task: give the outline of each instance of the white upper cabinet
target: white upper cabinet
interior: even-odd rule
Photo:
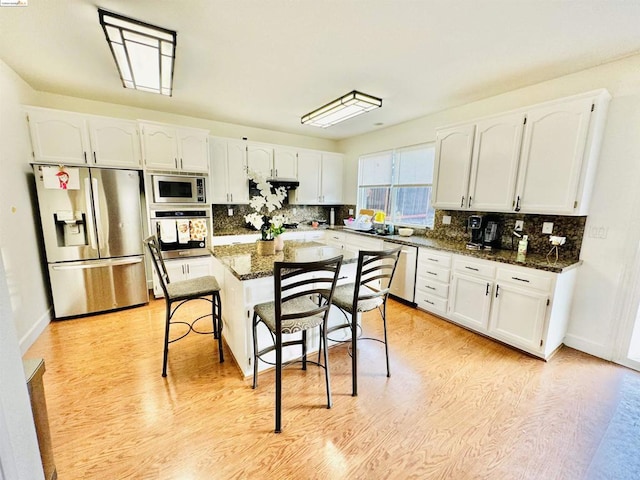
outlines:
[[[140,168],[141,164],[140,146],[136,122],[112,118],[87,115],[57,110],[30,107],[26,109],[31,136],[34,161],[59,164],[77,164],[134,168]]]
[[[209,166],[208,132],[204,130],[187,128],[170,125],[142,122],[141,127],[143,151],[146,167],[150,169],[169,170],[192,172],[208,172]]]
[[[610,96],[605,90],[598,90],[462,125],[441,129],[436,132],[436,164],[434,184],[434,207],[444,209],[572,215],[586,215],[597,163],[607,107]]]
[[[294,203],[302,205],[341,204],[343,199],[342,186],[342,169],[343,159],[342,155],[338,154],[314,151],[299,151],[298,156],[298,165],[297,172],[300,185],[295,191],[294,198]]]
[[[96,164],[120,167],[141,167],[141,154],[140,141],[138,133],[137,122],[107,118],[89,118],[89,132],[91,144],[93,152],[93,163]]]
[[[295,149],[283,147],[274,147],[273,168],[272,176],[282,178],[293,179],[297,179],[297,150]]]
[[[595,98],[589,97],[528,110],[520,166],[520,174],[516,196],[516,211],[528,213],[573,214],[580,209],[579,187],[584,164],[587,160],[585,153],[587,148],[592,112],[595,107]]]
[[[475,124],[470,124],[441,130],[436,133],[436,152],[434,194],[434,207],[442,209],[459,209],[467,207],[469,178],[475,128]]]
[[[247,162],[249,171],[257,172],[266,178],[275,177],[293,179],[297,179],[297,150],[292,148],[268,145],[252,144],[247,144]]]
[[[212,192],[212,204],[243,204],[249,202],[248,178],[246,172],[246,143],[241,141],[210,137],[210,156],[211,164],[210,177]]]
[[[518,167],[525,117],[524,113],[518,113],[485,120],[477,123],[471,167],[467,206],[471,209],[484,211],[507,212],[513,209],[513,201],[518,171]]]
[[[249,172],[255,172],[260,174],[264,177],[267,178],[272,176],[273,160],[273,147],[269,145],[248,144],[246,147],[247,151],[247,163]]]
[[[196,130],[180,128],[177,131],[178,150],[179,166],[180,170],[191,172],[208,172],[209,168],[209,157],[208,132],[200,130]]]

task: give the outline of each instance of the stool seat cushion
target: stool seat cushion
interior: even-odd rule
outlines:
[[[315,327],[323,323],[323,312],[319,312],[318,314],[292,319],[282,321],[282,334],[288,334],[295,333]],[[312,311],[318,309],[318,305],[307,296],[302,296],[282,303],[282,316],[300,313],[302,315],[306,312]],[[271,331],[275,332],[276,327],[275,318],[275,302],[266,302],[255,306],[253,311],[258,315]]]
[[[218,292],[220,289],[219,285],[215,277],[211,276],[205,276],[192,279],[174,282],[167,284],[167,289],[169,296],[172,300],[204,296],[208,295],[214,292]]]
[[[334,293],[333,300],[334,305],[347,312],[352,313],[352,309],[355,285],[355,283],[350,283],[337,286]],[[366,312],[374,309],[383,304],[384,299],[382,295],[377,297],[369,299],[359,300],[357,306],[357,310],[360,312]],[[365,296],[379,293],[378,292],[362,284],[359,291],[360,296]]]

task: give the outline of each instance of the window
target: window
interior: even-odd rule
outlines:
[[[359,157],[358,209],[383,210],[387,217],[387,222],[401,225],[433,228],[435,212],[431,203],[435,149],[433,144],[424,144]]]

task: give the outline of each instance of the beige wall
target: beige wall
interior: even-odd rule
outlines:
[[[48,308],[42,277],[28,183],[25,173],[28,169],[28,139],[24,120],[20,110],[20,101],[30,101],[33,91],[0,60],[0,165],[2,173],[0,177],[0,465],[0,477],[20,480],[43,479],[37,440],[31,412],[18,339],[39,334],[34,327],[44,328],[48,322]]]
[[[40,254],[38,221],[35,198],[35,189],[29,163],[31,159],[31,151],[29,135],[21,104],[34,101],[35,92],[7,66],[0,60],[0,162],[2,173],[0,177],[0,249],[5,267],[12,309],[17,332],[23,352],[29,347],[49,322],[49,304],[44,277],[45,266],[44,257]]]
[[[173,114],[169,113],[95,101],[47,93],[39,92],[33,104],[38,106],[85,113],[123,118],[134,120],[138,119],[169,123],[186,126],[208,129],[211,135],[216,136],[240,139],[244,137],[251,141],[262,142],[329,151],[336,151],[337,145],[335,141],[244,126]]]
[[[567,344],[601,357],[619,359],[622,352],[615,349],[619,329],[627,329],[637,306],[638,294],[629,287],[630,281],[639,277],[634,265],[640,238],[640,220],[636,220],[640,206],[640,129],[640,54],[625,59],[418,119],[410,122],[339,142],[339,149],[345,153],[345,191],[350,196],[344,201],[356,203],[357,159],[360,154],[435,140],[435,128],[542,102],[605,87],[612,95],[602,148],[582,252],[583,265],[581,266],[572,308],[571,323],[566,340]],[[597,239],[588,237],[589,228],[594,226],[607,229],[607,239]]]

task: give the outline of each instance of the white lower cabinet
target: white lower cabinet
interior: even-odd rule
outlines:
[[[485,261],[466,257],[454,256],[448,314],[456,321],[475,330],[486,331],[488,327],[492,295],[494,287],[495,267],[494,262]]]
[[[453,270],[449,295],[449,307],[445,317],[461,325],[537,356],[547,359],[563,342],[569,315],[569,308],[576,276],[577,268],[561,273],[556,273],[490,261],[474,259],[460,255],[453,255]]]
[[[169,278],[172,282],[176,282],[206,276],[212,274],[212,262],[211,257],[197,257],[186,259],[168,259],[164,260],[165,265]],[[153,290],[155,298],[163,298],[164,293],[154,270],[153,281]]]
[[[418,308],[440,315],[445,315],[447,311],[449,291],[450,272],[451,260],[451,254],[446,253],[426,248],[419,248],[416,274],[415,297],[415,302]]]

